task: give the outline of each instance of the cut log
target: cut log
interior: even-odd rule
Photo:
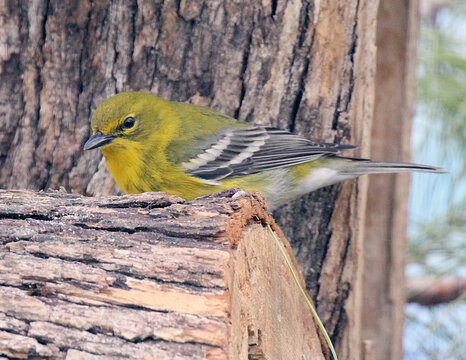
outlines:
[[[22,191],[0,191],[0,355],[12,358],[131,359],[328,359],[328,349],[321,337],[277,246],[265,225],[269,224],[279,236],[293,264],[298,268],[289,245],[267,210],[262,196],[233,189],[189,202],[161,193],[149,193],[117,197],[91,198],[61,192],[41,193]]]

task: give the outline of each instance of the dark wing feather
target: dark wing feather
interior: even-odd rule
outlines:
[[[189,174],[208,180],[219,180],[229,177],[242,176],[282,167],[286,167],[311,161],[324,156],[334,155],[343,150],[355,148],[355,146],[324,143],[317,143],[283,130],[266,127],[253,126],[246,128],[227,131],[217,142],[200,154],[183,164]]]

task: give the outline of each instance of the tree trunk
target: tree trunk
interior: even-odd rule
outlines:
[[[405,174],[383,176],[377,175],[371,177],[369,182],[367,212],[365,223],[364,259],[365,267],[364,275],[363,320],[363,339],[375,348],[372,359],[377,360],[397,360],[403,358],[402,341],[406,294],[405,290],[406,236],[409,190],[409,175]],[[373,158],[402,161],[410,161],[411,122],[414,112],[417,33],[419,20],[418,11],[418,1],[382,0],[378,14],[377,37],[377,66],[376,70],[375,109],[371,138],[371,154]]]
[[[22,191],[0,191],[0,327],[0,355],[18,358],[117,359],[278,359],[328,359],[328,349],[286,265],[282,253],[264,225],[269,224],[282,234],[266,211],[260,196],[238,195],[237,189],[185,203],[180,198],[160,193],[104,198],[89,198],[63,193],[34,193]],[[287,240],[281,240],[292,263],[297,266]]]
[[[373,112],[376,56],[375,40],[378,0],[345,1],[341,0],[317,1],[295,0],[262,1],[232,0],[158,0],[109,1],[34,0],[30,1],[3,1],[0,10],[0,112],[2,122],[0,137],[0,187],[38,190],[63,186],[67,190],[88,195],[115,194],[119,191],[110,176],[99,151],[83,152],[81,147],[89,135],[89,119],[98,104],[114,93],[129,90],[149,91],[167,99],[187,101],[211,107],[243,120],[260,124],[277,126],[316,140],[358,144],[357,156],[369,157],[370,124]],[[365,210],[367,178],[320,190],[288,205],[274,214],[291,243],[302,269],[312,297],[341,357],[345,359],[360,359],[362,346],[361,323],[363,226]]]

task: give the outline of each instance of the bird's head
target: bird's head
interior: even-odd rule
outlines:
[[[104,152],[123,150],[122,148],[129,149],[137,148],[139,144],[144,144],[158,126],[158,113],[157,109],[165,100],[159,98],[153,95],[141,92],[126,92],[112,96],[101,104],[96,110],[92,118],[91,125],[93,134],[84,145],[84,150],[99,148]]]

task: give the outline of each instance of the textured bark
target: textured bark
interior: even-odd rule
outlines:
[[[89,1],[53,0],[7,1],[0,6],[0,116],[2,120],[0,135],[0,187],[38,190],[63,186],[67,190],[90,196],[119,193],[98,151],[82,153],[81,148],[89,134],[89,118],[98,104],[110,95],[127,90],[146,90],[172,100],[188,101],[212,107],[242,120],[284,128],[316,140],[358,144],[357,156],[368,157],[375,75],[375,35],[378,0],[343,1],[271,0],[256,1],[240,0],[176,0]],[[318,310],[342,358],[359,360],[361,349],[361,323],[362,223],[364,219],[366,179],[321,190],[288,205],[274,214],[291,242]]]
[[[265,209],[260,197],[246,194],[232,197],[236,190],[186,203],[182,199],[160,193],[151,193],[121,197],[89,198],[63,193],[36,193],[21,191],[0,191],[0,355],[17,358],[118,359],[296,359],[302,356],[309,359],[324,359],[328,354],[325,342],[321,342],[313,319],[304,302],[279,250],[264,225],[269,224],[282,234]],[[297,266],[288,243],[282,240],[293,263]]]
[[[372,341],[376,350],[372,355],[373,360],[401,359],[403,355],[402,347],[405,301],[405,270],[406,236],[409,190],[409,175],[371,176],[369,183],[364,248],[365,259],[363,313],[363,339]],[[414,112],[415,90],[416,46],[418,23],[418,1],[387,0],[381,1],[378,15],[377,38],[377,66],[376,70],[375,109],[371,138],[371,157],[392,160],[409,161],[411,132],[411,122]]]

